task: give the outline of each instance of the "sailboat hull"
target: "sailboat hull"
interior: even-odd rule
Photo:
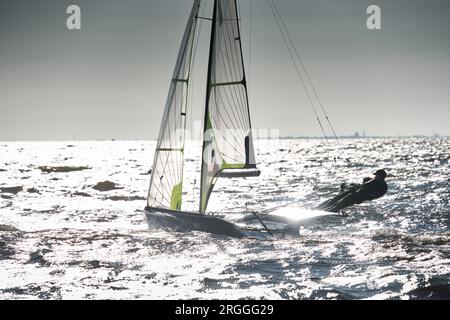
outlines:
[[[150,229],[162,229],[179,232],[199,231],[219,235],[229,236],[231,237],[240,238],[247,237],[243,230],[234,224],[225,220],[215,216],[183,211],[178,211],[166,209],[146,207],[145,212],[148,224]]]

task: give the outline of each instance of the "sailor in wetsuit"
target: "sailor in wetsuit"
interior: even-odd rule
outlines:
[[[388,187],[385,181],[386,173],[384,170],[379,170],[374,173],[375,177],[374,179],[364,178],[362,185],[351,185],[348,189],[332,199],[324,202],[317,207],[317,209],[332,212],[338,212],[343,209],[350,206],[361,203],[365,201],[370,201],[382,197],[387,191]],[[346,186],[341,184],[341,189],[345,190]]]

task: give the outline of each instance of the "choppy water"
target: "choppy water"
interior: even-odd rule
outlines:
[[[143,211],[149,180],[148,171],[152,162],[154,142],[138,141],[60,142],[0,142],[0,298],[79,299],[145,299],[211,298],[226,299],[246,298],[301,299],[413,299],[450,299],[450,164],[450,139],[374,139],[344,140],[342,147],[325,145],[319,140],[282,140],[277,142],[257,141],[257,160],[262,171],[261,177],[242,180],[219,181],[211,201],[210,210],[229,211],[243,210],[247,204],[253,210],[261,210],[297,200],[306,207],[316,204],[338,191],[340,182],[360,180],[378,168],[387,169],[389,190],[384,198],[346,210],[348,217],[328,217],[320,223],[301,228],[301,238],[265,241],[250,239],[239,240],[196,232],[188,233],[170,233],[162,231],[149,231]],[[193,183],[199,168],[197,150],[192,146],[192,154],[187,154],[187,179],[185,183],[185,209],[197,208],[193,195],[198,192],[198,184]],[[84,170],[68,172],[53,172],[40,166],[86,166]],[[103,181],[113,181],[119,189],[99,192],[92,187]],[[340,155],[350,158],[350,166]]]

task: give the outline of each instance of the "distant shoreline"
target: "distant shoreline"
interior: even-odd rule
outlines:
[[[450,138],[450,135],[412,135],[408,136],[358,136],[360,137],[352,136],[338,136],[337,138],[341,140],[346,140],[381,139],[446,139]],[[57,140],[59,139],[49,140],[0,140],[0,143],[19,142],[75,142],[80,141],[85,142],[94,141],[98,142],[115,141],[155,141],[158,139],[116,139],[112,138],[110,139],[65,139]],[[323,136],[282,136],[278,138],[254,139],[255,141],[262,140],[278,140],[276,139],[285,140],[326,140]],[[335,140],[334,136],[326,136],[330,140]],[[200,140],[186,140],[189,141],[202,141]]]
[[[349,136],[339,136],[336,138],[341,139],[385,139],[406,138],[449,138],[450,136],[448,135],[441,135],[435,134],[433,135],[416,135],[394,136],[357,136],[353,135]],[[299,137],[291,136],[281,136],[283,137],[279,137],[279,139],[290,139],[294,140],[299,139],[326,139],[322,136],[297,136]],[[336,139],[332,136],[327,136],[328,139]]]

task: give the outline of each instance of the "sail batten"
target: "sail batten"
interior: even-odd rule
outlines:
[[[211,87],[225,86],[232,85],[238,85],[245,84],[244,81],[235,81],[233,82],[227,82],[211,84]]]
[[[204,136],[202,160],[200,203],[200,212],[205,212],[209,198],[218,177],[237,177],[254,176],[260,174],[256,168],[252,137],[248,98],[239,26],[239,20],[236,0],[215,0],[212,20],[208,74],[204,120]],[[245,169],[252,169],[252,173],[246,173]]]
[[[176,210],[181,210],[182,198],[182,191],[184,160],[185,129],[186,125],[186,113],[188,97],[188,89],[193,47],[198,14],[201,0],[195,0],[194,2],[182,40],[175,67],[170,86],[157,143],[154,159],[147,202],[149,207],[155,207]]]

